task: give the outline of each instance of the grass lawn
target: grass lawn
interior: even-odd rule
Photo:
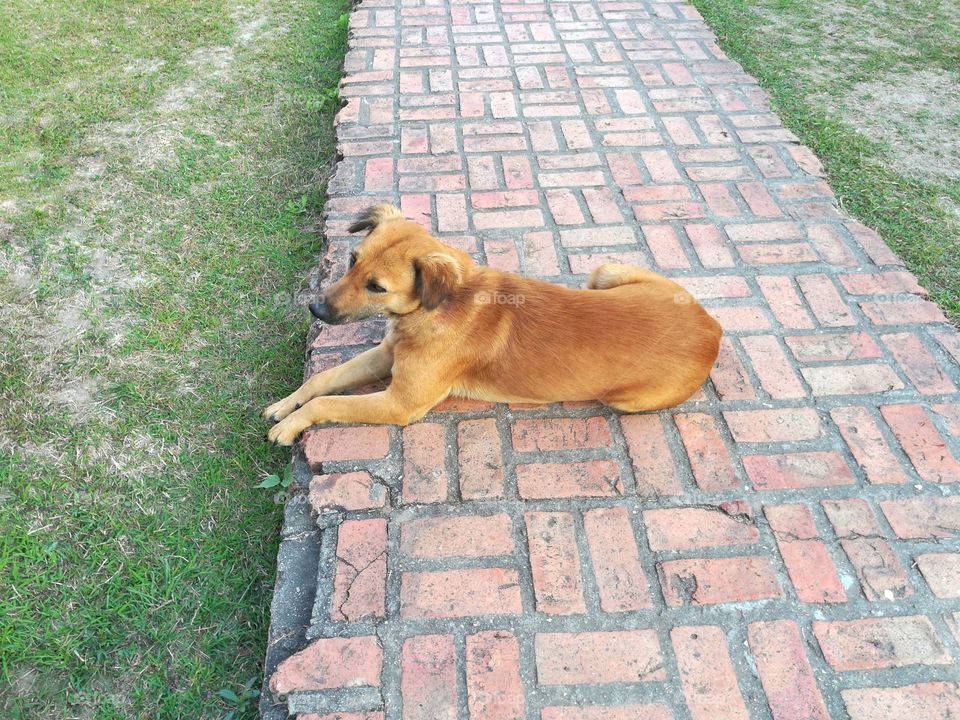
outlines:
[[[258,685],[266,635],[281,509],[270,491],[253,487],[267,474],[281,470],[290,452],[268,448],[258,410],[297,386],[308,319],[296,294],[322,246],[315,229],[333,154],[331,89],[336,87],[346,43],[346,0],[208,0],[108,3],[101,0],[7,0],[0,9],[0,716],[6,718],[191,718],[254,717],[254,702],[234,701],[250,678]]]
[[[937,0],[691,0],[719,37],[721,46],[771,93],[775,107],[784,121],[824,161],[830,183],[846,210],[881,233],[955,322],[960,320],[960,4]]]

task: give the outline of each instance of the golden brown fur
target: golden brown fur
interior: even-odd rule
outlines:
[[[316,315],[334,322],[349,322],[385,312],[391,319],[391,328],[382,344],[337,367],[314,376],[290,396],[265,409],[264,418],[280,421],[268,433],[272,441],[289,446],[310,425],[327,422],[407,424],[418,419],[449,395],[502,402],[539,402],[597,400],[628,412],[665,408],[684,401],[702,385],[717,356],[721,331],[719,324],[679,285],[652,272],[632,266],[609,264],[597,268],[590,276],[587,290],[576,290],[477,266],[469,255],[445,245],[390,206],[373,207],[350,229],[371,231],[355,250],[356,264],[324,294],[324,301],[310,306]],[[386,391],[350,396],[332,395],[393,375]]]

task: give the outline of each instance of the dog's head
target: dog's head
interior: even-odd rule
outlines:
[[[389,205],[378,205],[367,209],[350,228],[350,232],[368,231],[367,236],[352,250],[347,273],[325,291],[318,302],[311,303],[310,310],[319,319],[334,324],[349,322],[380,314],[399,316],[419,311],[429,312],[438,308],[455,294],[473,260],[467,254],[442,244],[416,223],[406,220],[398,209]]]

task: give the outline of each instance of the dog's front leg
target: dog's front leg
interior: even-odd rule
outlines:
[[[266,408],[263,412],[264,419],[276,421],[281,420],[316,397],[333,394],[381,380],[389,376],[393,362],[393,343],[389,337],[380,344],[335,367],[319,373],[311,378],[292,394]]]
[[[438,393],[436,397],[424,397],[414,398],[402,395],[392,387],[384,391],[363,395],[318,397],[311,400],[269,430],[268,438],[272,443],[290,446],[305,429],[317,423],[338,422],[350,424],[388,424],[405,425],[420,418],[445,397],[447,392]]]

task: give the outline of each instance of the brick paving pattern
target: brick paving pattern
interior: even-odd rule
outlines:
[[[366,205],[391,201],[443,239],[495,267],[581,287],[589,270],[607,259],[645,265],[677,280],[699,298],[726,328],[720,358],[704,389],[678,409],[629,417],[588,402],[531,408],[450,399],[413,427],[314,428],[294,455],[300,489],[287,504],[266,668],[263,715],[311,720],[639,720],[960,718],[960,495],[960,394],[960,338],[877,234],[840,212],[815,156],[781,125],[755,81],[724,55],[692,5],[638,0],[543,2],[363,0],[353,12],[338,128],[340,154],[326,210],[327,276],[342,274],[351,242],[345,228]],[[352,356],[383,335],[382,321],[313,329],[307,373]]]

